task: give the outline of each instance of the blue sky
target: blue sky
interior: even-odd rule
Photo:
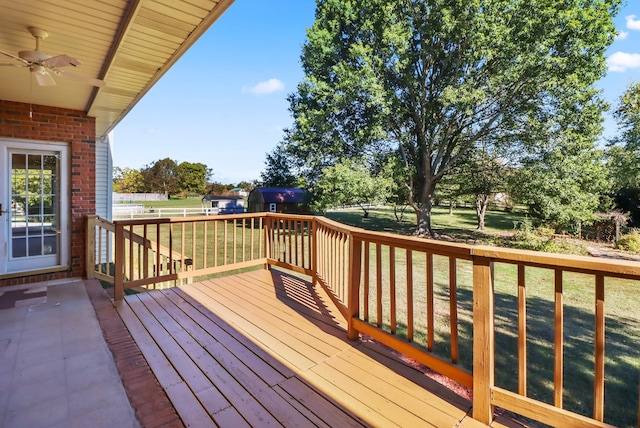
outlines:
[[[138,168],[168,156],[178,162],[201,162],[213,169],[213,181],[228,183],[258,179],[264,168],[265,155],[273,149],[282,138],[282,130],[292,123],[286,98],[303,78],[299,57],[307,29],[314,23],[315,0],[236,0],[228,10],[149,92],[114,130],[114,166]],[[605,99],[614,105],[630,82],[640,81],[640,1],[630,0],[615,20],[620,35],[607,52],[609,68],[607,76],[596,85],[603,90]],[[609,114],[605,123],[605,136],[615,134],[615,123]]]

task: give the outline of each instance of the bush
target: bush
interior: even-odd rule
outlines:
[[[637,230],[633,230],[633,232],[629,234],[625,235],[620,238],[616,244],[617,248],[622,250],[636,253],[640,253],[640,234]]]
[[[526,219],[514,225],[516,230],[511,241],[505,245],[514,248],[565,254],[579,254],[584,255],[588,254],[587,250],[581,245],[569,239],[554,239],[555,230],[551,228],[542,226],[534,228],[529,220]]]

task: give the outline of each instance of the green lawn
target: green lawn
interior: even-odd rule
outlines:
[[[471,208],[455,208],[450,216],[448,207],[437,207],[432,208],[432,227],[438,235],[453,235],[459,239],[481,240],[490,238],[490,234],[509,232],[513,232],[515,225],[523,220],[527,217],[520,212],[487,211],[485,219],[485,233],[477,231],[477,222],[475,210]],[[354,208],[325,212],[326,217],[347,224],[369,230],[382,231],[409,235],[414,232],[416,224],[416,214],[410,210],[405,211],[402,221],[398,222],[391,207],[377,207],[370,210],[369,218],[364,218],[362,210]]]
[[[180,199],[176,198],[163,201],[152,201],[136,202],[143,204],[147,208],[153,207],[156,208],[202,208],[202,203],[201,198],[198,197],[194,198],[188,198]]]

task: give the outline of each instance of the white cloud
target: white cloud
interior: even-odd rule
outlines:
[[[278,79],[272,78],[268,80],[260,82],[252,87],[243,87],[243,92],[249,92],[258,95],[262,95],[269,94],[283,90],[285,86],[283,82]]]
[[[618,40],[624,40],[628,37],[629,33],[630,32],[621,31],[616,35],[615,39]]]
[[[640,19],[636,19],[636,15],[630,15],[625,17],[626,21],[626,25],[628,29],[635,30],[640,30]]]
[[[625,72],[627,69],[640,68],[640,54],[634,53],[617,52],[608,57],[607,62],[609,71],[618,72]]]

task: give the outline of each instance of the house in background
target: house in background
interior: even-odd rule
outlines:
[[[208,195],[202,198],[202,203],[204,208],[212,208],[214,213],[219,214],[230,214],[243,213],[245,212],[244,197],[236,195]]]
[[[234,0],[165,1],[145,0],[98,2],[47,2],[39,0],[0,0],[0,63],[18,66],[0,67],[0,286],[79,276],[85,276],[85,217],[94,213],[110,219],[111,213],[112,130],[163,75],[224,12]]]
[[[236,187],[232,189],[231,188],[231,192],[240,196],[244,197],[248,197],[249,194],[250,193],[241,187]]]
[[[301,214],[310,214],[310,206],[312,195],[308,190],[296,188],[255,188],[250,192],[248,200],[248,212],[263,212]]]

